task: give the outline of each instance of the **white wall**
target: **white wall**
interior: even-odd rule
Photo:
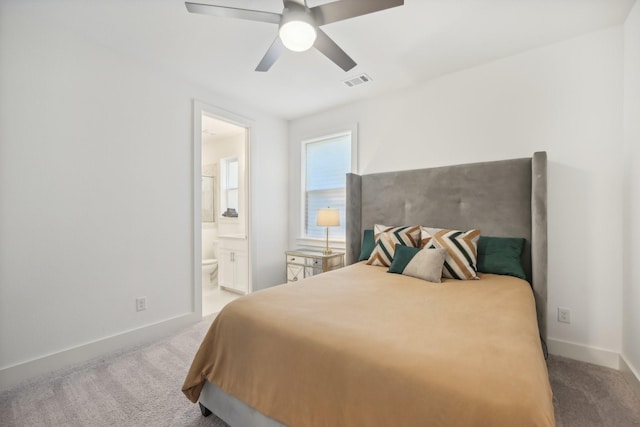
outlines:
[[[636,2],[624,25],[624,124],[626,193],[625,198],[625,234],[625,283],[623,291],[624,311],[623,344],[623,356],[635,373],[640,380],[640,262],[640,249],[637,244],[640,239],[640,225],[638,221],[640,217],[640,61],[640,2]]]
[[[252,290],[255,291],[286,282],[285,257],[284,252],[287,248],[288,169],[288,160],[289,156],[286,129],[280,122],[273,121],[267,124],[252,128],[252,140],[261,141],[251,146],[251,208],[253,221],[250,225],[250,233],[252,241],[251,263],[252,267]]]
[[[31,14],[28,7],[16,3],[0,4],[0,195],[0,384],[7,386],[7,379],[26,362],[46,356],[193,313],[193,207],[192,101],[193,97],[252,119],[255,124],[252,155],[254,256],[255,289],[285,282],[282,252],[286,249],[286,218],[278,207],[286,205],[287,122],[209,92],[97,44],[79,34],[73,34]],[[146,295],[149,309],[136,313],[134,298]]]
[[[622,247],[622,58],[622,28],[615,27],[520,54],[433,80],[398,93],[346,106],[291,122],[289,129],[291,171],[299,153],[299,141],[312,129],[334,128],[345,123],[359,122],[360,174],[532,156],[533,151],[547,150],[549,159],[548,172],[549,251],[548,335],[556,350],[565,341],[578,344],[580,350],[582,346],[604,349],[602,364],[615,365],[621,348]],[[568,325],[556,322],[556,306],[569,307],[572,311],[572,323]],[[290,196],[290,216],[297,215],[294,192]],[[289,245],[295,244],[296,230],[289,226]],[[291,174],[292,183],[300,178]]]

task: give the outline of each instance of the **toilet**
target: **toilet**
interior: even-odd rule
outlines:
[[[217,272],[218,264],[217,259],[202,259],[202,289],[211,289],[217,287]]]

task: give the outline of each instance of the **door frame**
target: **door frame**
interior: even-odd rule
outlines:
[[[245,205],[247,210],[246,221],[248,268],[248,293],[252,292],[253,288],[252,279],[252,237],[251,174],[251,150],[254,122],[253,120],[213,105],[194,99],[193,104],[192,152],[193,156],[192,181],[192,231],[192,280],[192,311],[202,318],[202,234],[201,211],[202,139],[202,114],[245,128]]]

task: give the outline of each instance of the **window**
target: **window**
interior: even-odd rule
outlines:
[[[237,217],[238,213],[239,186],[238,159],[234,157],[221,159],[221,210],[222,216],[229,217]]]
[[[345,240],[346,174],[352,171],[352,132],[346,132],[302,142],[302,222],[302,237],[311,238],[321,238],[325,237],[326,228],[316,226],[317,209],[329,207],[340,209],[340,226],[330,228],[330,235],[332,239]]]

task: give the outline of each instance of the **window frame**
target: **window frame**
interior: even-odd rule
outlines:
[[[220,205],[218,215],[219,218],[224,219],[235,219],[238,217],[226,217],[222,215],[229,206],[229,191],[235,190],[237,193],[237,201],[238,205],[235,210],[239,213],[240,207],[240,182],[239,184],[240,176],[240,164],[237,156],[228,156],[220,159]],[[236,163],[237,167],[236,187],[229,187],[229,164]]]
[[[313,136],[301,139],[299,145],[300,152],[299,161],[300,170],[299,181],[300,186],[299,189],[298,212],[297,243],[301,245],[315,247],[323,247],[325,243],[325,238],[313,237],[306,236],[305,224],[306,218],[306,164],[307,144],[309,144],[343,136],[350,135],[351,155],[351,170],[347,172],[358,174],[358,143],[357,124],[343,127],[339,130],[335,130],[326,132],[315,132]],[[330,235],[329,242],[335,247],[344,249],[346,236],[338,237]]]

